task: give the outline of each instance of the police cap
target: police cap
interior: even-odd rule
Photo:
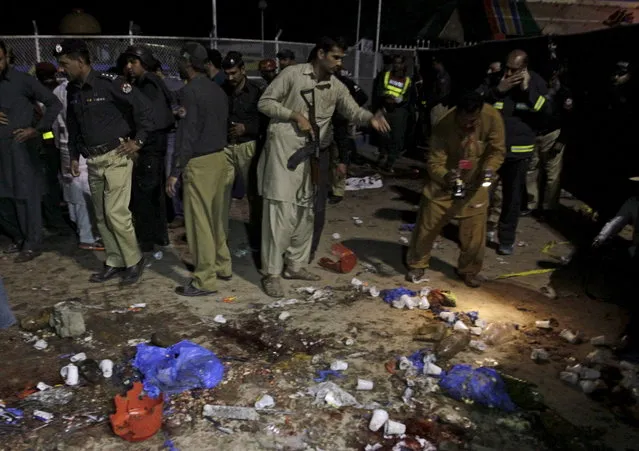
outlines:
[[[76,53],[88,53],[88,47],[85,41],[78,39],[65,39],[57,44],[54,49],[54,56],[58,57],[69,54]]]
[[[222,62],[222,69],[230,69],[236,67],[243,67],[244,64],[241,53],[236,51],[230,51],[226,56]]]
[[[279,59],[286,59],[295,60],[295,54],[292,50],[288,49],[283,49],[283,50],[277,53],[276,57]]]
[[[146,68],[149,69],[155,65],[156,61],[151,51],[147,47],[140,45],[132,45],[125,50],[124,55],[129,58],[131,57],[139,59]]]
[[[206,49],[200,44],[193,41],[191,41],[186,43],[183,47],[180,52],[181,57],[189,61],[194,68],[203,69],[208,57]]]

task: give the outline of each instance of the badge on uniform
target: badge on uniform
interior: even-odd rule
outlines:
[[[177,116],[181,118],[185,118],[187,113],[186,109],[183,107],[179,107],[176,112]]]
[[[123,93],[128,94],[132,92],[132,85],[128,83],[123,83],[121,88]]]
[[[468,170],[472,169],[473,165],[472,161],[464,159],[459,161],[459,169],[464,170]]]

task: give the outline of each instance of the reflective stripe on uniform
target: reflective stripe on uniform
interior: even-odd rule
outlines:
[[[54,137],[54,136],[53,132],[49,131],[42,134],[42,138],[45,140],[53,139]]]
[[[531,152],[533,151],[535,146],[533,145],[527,145],[525,146],[511,146],[511,152],[516,153],[522,153]]]
[[[502,102],[497,102],[493,105],[495,109],[502,110],[504,106],[504,103]]]
[[[401,88],[390,83],[390,72],[385,72],[384,83],[385,94],[389,95],[393,97],[403,97],[406,93],[410,84],[410,77],[406,77],[406,80],[402,88]]]
[[[542,108],[546,101],[545,97],[540,95],[537,101],[534,106],[534,111],[538,111]]]

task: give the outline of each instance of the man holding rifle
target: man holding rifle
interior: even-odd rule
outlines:
[[[319,162],[328,159],[328,149],[332,141],[331,119],[336,109],[344,117],[361,125],[369,124],[379,132],[388,132],[390,128],[381,114],[376,115],[358,106],[344,85],[333,76],[341,67],[346,48],[343,41],[324,37],[317,44],[317,58],[311,63],[294,66],[283,72],[267,87],[258,104],[259,110],[271,119],[264,149],[258,164],[258,187],[263,199],[262,243],[261,247],[262,267],[265,274],[262,283],[265,293],[273,297],[280,297],[284,295],[280,277],[310,281],[319,280],[318,276],[307,271],[312,241],[315,194],[318,188]]]

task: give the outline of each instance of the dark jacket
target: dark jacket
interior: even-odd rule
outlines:
[[[133,87],[122,77],[113,74],[96,72],[92,70],[83,84],[69,83],[67,87],[68,98],[67,115],[67,124],[69,135],[68,145],[70,154],[72,160],[77,160],[80,154],[93,147],[105,145],[117,147],[119,139],[128,137],[145,142],[149,133],[154,127],[152,116],[151,106],[148,100],[138,89]]]
[[[222,151],[227,144],[228,108],[228,100],[222,88],[203,74],[199,74],[189,81],[181,91],[180,119],[177,132],[173,167],[171,175],[176,177],[184,170],[190,159]]]
[[[147,72],[135,82],[135,86],[139,88],[142,93],[148,98],[152,108],[152,115],[154,124],[153,131],[168,131],[174,127],[175,121],[171,106],[173,102],[174,97],[162,79],[156,74],[152,72]]]
[[[546,82],[534,71],[529,71],[531,77],[528,88],[525,92],[518,85],[503,94],[494,86],[482,85],[478,90],[483,96],[486,102],[492,105],[501,112],[504,119],[506,133],[507,159],[518,159],[530,157],[534,149],[536,138],[548,116],[552,114],[553,102],[547,98],[548,90]]]
[[[258,111],[257,105],[263,90],[258,84],[247,78],[243,88],[240,92],[235,92],[235,88],[227,82],[223,87],[228,97],[229,113],[229,123],[236,123],[243,124],[246,130],[244,135],[237,138],[235,142],[237,144],[253,141],[257,141],[260,135],[262,122],[267,119]]]

